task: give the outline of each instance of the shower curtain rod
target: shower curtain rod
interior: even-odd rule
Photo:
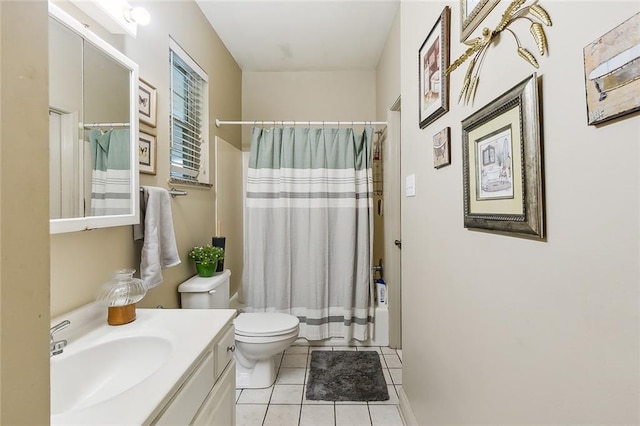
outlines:
[[[254,125],[295,126],[323,126],[327,125],[336,126],[340,126],[349,125],[354,126],[358,125],[371,126],[387,126],[387,121],[274,121],[270,120],[264,121],[223,121],[216,118],[216,126],[225,125]]]

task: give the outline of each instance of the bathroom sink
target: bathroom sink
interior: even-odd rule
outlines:
[[[51,360],[51,414],[55,415],[74,410],[80,410],[113,398],[140,383],[159,369],[170,357],[172,350],[172,343],[163,337],[149,336],[130,336],[95,344],[64,356],[54,356]]]
[[[210,343],[219,331],[232,320],[236,310],[224,309],[215,310],[205,309],[136,309],[137,317],[133,322],[118,326],[108,326],[106,307],[93,303],[51,320],[51,326],[69,319],[70,325],[55,334],[55,339],[68,341],[62,353],[50,357],[51,413],[51,425],[125,424],[130,425],[151,424],[158,416],[187,379],[194,366],[212,350]]]

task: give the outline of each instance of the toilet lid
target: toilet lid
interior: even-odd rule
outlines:
[[[281,313],[243,313],[234,319],[235,333],[240,335],[249,336],[260,336],[277,335],[289,333],[297,329],[299,324],[298,318],[293,315]]]

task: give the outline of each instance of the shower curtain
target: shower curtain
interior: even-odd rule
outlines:
[[[130,134],[128,129],[110,130],[104,133],[96,129],[89,131],[90,146],[92,157],[92,179],[90,216],[131,214],[130,163]]]
[[[371,153],[372,128],[368,128],[358,135],[351,129],[275,128],[271,129],[253,128],[246,192],[245,258],[243,276],[243,289],[247,312],[282,312],[296,315],[300,320],[300,336],[312,340],[340,337],[347,339],[367,340],[373,319],[373,296],[371,278],[372,235],[373,231]]]

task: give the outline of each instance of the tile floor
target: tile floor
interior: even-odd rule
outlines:
[[[274,357],[278,371],[276,383],[269,388],[263,389],[236,389],[236,426],[242,426],[316,426],[402,426],[398,403],[398,393],[402,385],[402,352],[388,347],[326,347],[292,346],[283,353]],[[349,402],[313,401],[305,399],[305,389],[312,350],[371,350],[379,352],[384,375],[387,383],[390,399],[386,401],[364,402],[357,401]]]

